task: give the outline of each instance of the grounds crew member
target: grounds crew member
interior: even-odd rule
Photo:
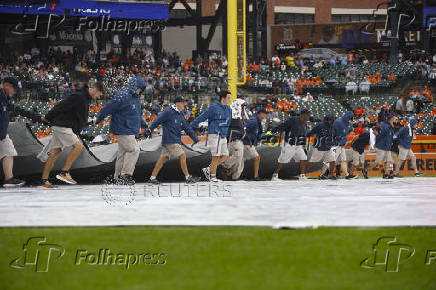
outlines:
[[[82,74],[78,78],[78,82],[75,92],[56,104],[45,116],[42,116],[42,121],[48,122],[51,126],[52,138],[48,144],[50,151],[47,159],[45,163],[43,172],[39,186],[45,188],[51,188],[55,187],[49,181],[49,174],[61,152],[64,148],[72,146],[72,149],[67,156],[64,166],[56,178],[68,184],[74,184],[78,183],[71,177],[69,171],[73,163],[80,154],[83,148],[83,144],[77,135],[79,135],[83,128],[87,125],[89,112],[89,104],[91,99],[96,100],[100,98],[103,93],[103,86],[101,82],[96,82],[88,84],[89,79],[86,75]]]
[[[185,131],[192,139],[196,143],[198,142],[198,138],[193,130],[186,121],[184,114],[185,104],[185,100],[179,96],[175,100],[173,105],[160,114],[158,116],[151,124],[147,130],[146,135],[151,137],[151,132],[161,124],[163,128],[162,147],[161,156],[156,163],[151,176],[149,182],[155,184],[159,183],[156,178],[163,165],[173,156],[179,158],[181,168],[185,176],[186,183],[194,183],[200,180],[193,177],[189,174],[186,161],[186,155],[181,146],[181,130]]]
[[[146,84],[144,80],[137,75],[129,79],[127,88],[118,93],[100,112],[96,119],[96,123],[100,123],[106,117],[111,115],[110,132],[114,134],[118,141],[118,149],[115,167],[114,178],[123,180],[129,184],[134,184],[133,175],[140,151],[139,146],[136,141],[136,136],[139,135],[141,127],[144,128],[147,126],[144,120],[140,100],[140,95],[145,90]]]
[[[14,145],[12,141],[7,134],[10,118],[11,109],[13,105],[10,98],[15,95],[19,88],[19,83],[17,79],[13,77],[7,77],[3,79],[3,81],[0,90],[0,104],[1,108],[0,115],[0,159],[2,159],[2,163],[5,180],[3,186],[6,187],[13,187],[25,185],[25,181],[18,179],[13,176],[13,157],[17,155]]]

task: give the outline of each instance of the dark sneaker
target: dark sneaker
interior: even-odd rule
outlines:
[[[328,179],[331,180],[337,180],[338,179],[337,176],[329,176]]]
[[[135,180],[134,180],[132,175],[126,174],[124,174],[120,176],[117,181],[119,183],[117,184],[126,185],[133,185],[135,184]]]
[[[47,180],[40,180],[39,184],[38,185],[39,188],[54,189],[57,187],[51,183]]]
[[[202,179],[199,177],[192,177],[190,174],[187,179],[186,177],[185,183],[186,182],[188,184],[192,184],[200,181]]]
[[[363,169],[362,172],[364,179],[368,179],[368,173],[366,169]]]
[[[156,178],[154,179],[149,179],[148,183],[155,184],[153,185],[158,185],[159,183],[159,182]]]
[[[3,187],[19,187],[23,186],[26,182],[22,180],[15,178],[10,178],[4,182]]]
[[[424,174],[420,172],[416,172],[418,173],[415,173],[415,177],[420,177],[424,175]]]
[[[56,175],[56,178],[68,184],[77,184],[77,182],[73,179],[68,171],[61,171],[60,173]]]
[[[347,180],[352,179],[357,179],[358,177],[358,176],[351,174],[347,175],[346,178]]]
[[[326,180],[328,177],[324,175],[321,174],[318,178],[320,180]]]

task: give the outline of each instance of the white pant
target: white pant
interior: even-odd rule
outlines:
[[[281,153],[278,159],[278,162],[283,164],[284,163],[288,163],[293,159],[297,162],[303,160],[307,160],[307,157],[302,145],[289,145],[287,142],[283,147],[282,145]]]
[[[230,152],[231,153],[229,158],[222,164],[223,166],[224,167],[228,169],[233,168],[233,169],[232,179],[236,180],[239,179],[239,178],[243,171],[244,167],[244,146],[242,141],[238,140],[229,143],[228,147]]]

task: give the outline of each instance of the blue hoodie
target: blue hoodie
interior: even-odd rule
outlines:
[[[100,112],[97,118],[96,122],[99,123],[110,114],[112,116],[110,126],[110,132],[117,135],[138,135],[141,127],[146,127],[146,123],[143,119],[140,100],[140,96],[135,93],[139,89],[145,89],[146,84],[142,78],[138,77],[134,77],[129,80],[128,87],[117,94]]]
[[[246,124],[246,132],[248,139],[252,142],[250,143],[247,139],[246,137],[243,141],[244,145],[252,145],[257,146],[258,143],[261,139],[263,130],[261,122],[258,118],[257,115],[253,115],[248,121]]]
[[[0,140],[2,140],[6,138],[8,128],[10,119],[10,109],[11,105],[10,100],[6,95],[3,90],[4,89],[0,88]]]
[[[232,118],[232,114],[230,106],[226,105],[222,105],[218,100],[215,103],[209,106],[207,110],[198,117],[191,122],[191,127],[196,127],[200,123],[208,120],[208,134],[219,134],[221,138],[226,138],[228,131]]]
[[[400,129],[395,137],[398,139],[399,143],[402,147],[406,149],[410,149],[412,145],[413,133],[413,131],[417,123],[417,119],[411,119],[410,122],[410,127],[408,126],[403,127]]]
[[[270,131],[275,132],[285,132],[284,141],[288,143],[293,146],[306,145],[307,127],[307,123],[302,120],[300,116],[294,116],[289,118],[275,127]]]
[[[158,126],[162,123],[163,130],[162,145],[171,144],[181,144],[181,131],[183,130],[191,137],[194,142],[198,142],[198,139],[192,128],[189,125],[184,116],[183,112],[178,112],[175,106],[173,105],[160,114],[158,116],[151,124],[149,128],[152,132]]]
[[[349,121],[353,118],[354,114],[350,111],[347,111],[344,115],[344,116],[335,120],[333,124],[333,133],[335,140],[336,145],[341,146],[345,146],[345,145],[347,141],[347,137],[350,131],[350,125]]]
[[[375,147],[381,150],[388,151],[390,151],[393,143],[393,139],[394,131],[393,127],[388,123],[386,122],[382,122],[380,128],[380,132],[376,137]]]
[[[314,126],[314,128],[308,133],[308,137],[313,136],[311,135],[316,135],[316,139],[314,145],[314,147],[318,149],[320,151],[328,151],[334,146],[333,129],[333,125],[330,125],[328,121],[327,120],[322,122],[321,122]],[[331,117],[334,119],[333,115]]]

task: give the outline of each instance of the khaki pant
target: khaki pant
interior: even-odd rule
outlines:
[[[116,178],[120,175],[127,174],[132,175],[135,169],[136,163],[138,159],[140,150],[135,138],[135,136],[131,135],[115,135],[118,140],[118,149],[116,162],[115,167],[115,172],[114,177]]]
[[[244,146],[242,141],[238,140],[229,143],[228,147],[231,154],[227,161],[226,161],[222,164],[223,166],[224,167],[228,169],[233,168],[233,169],[232,179],[236,180],[239,179],[239,178],[243,171],[244,167]]]

